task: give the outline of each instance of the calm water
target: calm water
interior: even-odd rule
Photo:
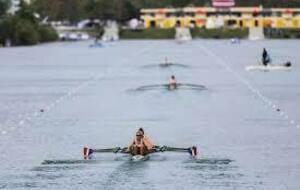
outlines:
[[[299,41],[262,41],[254,42],[244,41],[239,45],[234,45],[225,40],[215,41],[198,40],[178,45],[173,41],[124,41],[104,45],[104,48],[88,48],[90,42],[70,43],[58,43],[22,48],[0,49],[0,189],[88,189],[196,189],[212,189],[216,190],[249,189],[298,190],[300,186],[300,118],[300,100]],[[126,156],[110,154],[97,154],[94,161],[82,162],[81,150],[83,146],[103,148],[127,145],[132,138],[136,129],[141,126],[145,128],[146,133],[155,144],[184,147],[196,145],[200,152],[200,160],[191,160],[187,154],[179,153],[162,153],[153,155],[147,162],[131,163]],[[258,72],[246,72],[245,66],[258,63],[263,46],[269,50],[274,63],[282,63],[289,60],[293,63],[292,71]],[[139,91],[134,90],[142,85],[164,84],[172,74],[176,75],[178,82],[205,85],[208,90],[184,89],[169,91],[162,88]],[[178,64],[167,69],[156,66],[166,58]],[[62,160],[56,164],[42,165],[43,160]]]

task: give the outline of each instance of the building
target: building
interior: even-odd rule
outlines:
[[[172,8],[160,9],[141,9],[141,19],[143,22],[145,28],[157,27],[158,28],[172,28],[176,26],[187,27],[197,27],[216,28],[220,27],[237,28],[251,28],[260,27],[283,28],[300,28],[300,8],[274,8],[252,7],[234,7],[225,9],[221,9],[210,7],[185,7],[187,8],[176,9]]]
[[[8,11],[8,13],[13,14],[17,11],[19,10],[19,5],[20,7],[21,0],[11,0],[11,7]],[[31,0],[22,0],[25,2],[29,4],[31,3]]]

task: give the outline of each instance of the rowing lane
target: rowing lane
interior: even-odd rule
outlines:
[[[297,72],[298,65],[295,65],[291,72],[282,72],[248,73],[244,71],[245,65],[254,64],[260,60],[259,56],[262,48],[267,46],[276,53],[277,59],[280,55],[280,51],[284,52],[281,57],[293,57],[294,62],[300,58],[294,51],[286,52],[286,48],[290,50],[296,47],[294,42],[287,43],[287,47],[283,48],[279,45],[281,41],[266,41],[258,42],[244,41],[240,46],[231,46],[225,40],[223,44],[212,41],[203,41],[194,45],[198,47],[210,57],[212,58],[211,64],[217,65],[224,69],[230,77],[246,87],[250,93],[244,101],[248,101],[248,113],[242,114],[236,114],[237,110],[241,111],[243,104],[240,99],[233,100],[230,110],[238,120],[242,120],[240,128],[244,129],[234,129],[241,131],[248,131],[248,138],[252,136],[253,140],[251,149],[256,149],[256,152],[250,156],[247,152],[243,158],[243,150],[236,150],[241,152],[236,157],[241,168],[247,168],[244,176],[249,176],[253,175],[260,176],[262,187],[281,189],[297,189],[300,183],[295,183],[295,179],[299,176],[298,172],[300,163],[294,159],[300,155],[297,149],[299,142],[297,139],[299,135],[299,109],[295,108],[299,102],[295,101],[295,106],[291,106],[290,102],[299,91],[299,86],[294,83],[299,80]],[[251,141],[244,144],[245,148],[251,144]],[[242,87],[240,93],[246,94]],[[235,142],[243,144],[244,140]],[[237,84],[232,82],[232,87]],[[242,135],[239,131],[236,135]],[[260,113],[257,117],[255,113]],[[254,128],[249,131],[249,127]],[[254,166],[250,170],[249,166]],[[223,51],[218,50],[223,49]]]

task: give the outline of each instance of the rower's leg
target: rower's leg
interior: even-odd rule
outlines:
[[[137,150],[135,155],[142,155],[142,153],[143,151],[141,147],[136,147],[136,151]]]
[[[133,149],[133,153],[131,154],[136,155],[138,154],[138,147],[134,146]]]
[[[137,146],[133,146],[133,148],[131,152],[131,153],[133,156],[136,155],[143,155],[143,148]]]
[[[130,147],[130,154],[134,156],[134,154],[135,156],[137,151],[135,146],[131,146],[133,147]]]
[[[142,148],[142,149],[141,155],[145,155],[144,156],[150,153],[147,148],[146,146]]]

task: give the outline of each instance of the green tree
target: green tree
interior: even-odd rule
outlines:
[[[33,7],[26,3],[22,0],[20,4],[20,9],[16,12],[16,16],[18,16],[18,17],[23,19],[28,20],[34,24],[38,25],[38,21],[34,13],[34,11]]]
[[[0,0],[0,18],[4,17],[6,15],[8,8],[9,10],[10,4],[10,0]]]
[[[0,43],[3,45],[8,38],[12,43],[12,45],[33,45],[42,42],[53,41],[57,39],[57,35],[55,31],[50,26],[46,26],[40,25],[38,18],[36,18],[33,8],[29,5],[21,1],[20,8],[15,15],[11,15],[6,17],[0,24]]]
[[[85,9],[89,1],[90,0],[35,0],[32,5],[35,11],[39,13],[43,18],[47,17],[51,20],[67,20],[73,22],[79,21],[81,19],[86,18],[86,11]]]

